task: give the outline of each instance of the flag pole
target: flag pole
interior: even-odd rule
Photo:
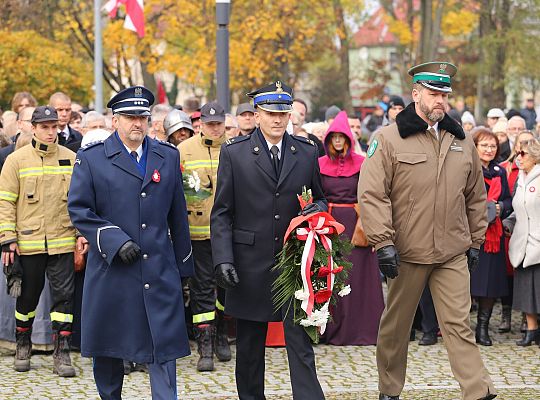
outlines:
[[[101,17],[101,0],[94,0],[94,38],[95,36],[94,45],[94,85],[95,99],[94,106],[96,112],[103,113],[103,63]]]

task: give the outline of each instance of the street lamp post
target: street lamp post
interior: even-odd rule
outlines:
[[[226,112],[230,111],[229,75],[229,33],[228,28],[230,17],[230,0],[216,0],[216,20],[217,24],[216,47],[216,51],[217,71],[216,75],[217,81],[217,95],[218,101],[224,108]]]
[[[103,84],[102,86],[103,78],[102,76],[103,72],[103,63],[102,44],[101,9],[101,0],[94,0],[94,31],[95,35],[94,46],[94,78],[95,102],[94,107],[97,112],[102,113],[103,109]]]

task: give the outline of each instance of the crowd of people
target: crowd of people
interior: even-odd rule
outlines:
[[[396,157],[396,177],[410,178],[414,166],[432,162],[432,157],[413,152],[389,153],[388,125],[395,126],[403,139],[415,121],[411,112],[420,97],[407,105],[403,95],[384,96],[366,118],[333,105],[326,108],[325,121],[309,122],[308,103],[277,83],[262,94],[284,91],[291,94],[291,103],[263,102],[258,91],[249,95],[254,100],[237,105],[234,113],[227,113],[217,101],[201,105],[197,98],[187,98],[180,107],[158,104],[150,108],[154,96],[135,90],[134,110],[147,100],[137,117],[149,115],[148,137],[178,150],[180,167],[184,175],[183,190],[191,250],[181,274],[188,336],[196,342],[199,357],[197,371],[214,371],[214,356],[223,363],[232,359],[229,344],[238,331],[237,356],[250,367],[237,367],[238,394],[264,393],[262,356],[252,354],[266,335],[266,325],[255,325],[254,321],[284,320],[286,339],[303,347],[287,320],[273,314],[269,295],[261,299],[245,284],[246,269],[232,262],[223,238],[231,235],[233,249],[246,252],[245,263],[254,262],[265,254],[247,254],[245,246],[258,244],[248,224],[225,233],[232,203],[239,202],[235,218],[251,218],[234,191],[257,192],[245,175],[246,188],[226,187],[228,170],[251,169],[236,157],[245,157],[240,142],[253,145],[244,151],[256,154],[267,152],[276,175],[288,174],[288,158],[279,163],[285,150],[302,151],[305,143],[316,148],[324,206],[344,228],[354,247],[348,259],[354,264],[348,280],[353,293],[337,302],[322,341],[329,345],[376,345],[385,304],[382,288],[398,274],[391,267],[402,264],[401,273],[416,274],[413,265],[446,262],[431,250],[424,253],[413,246],[397,255],[386,237],[374,242],[373,227],[387,224],[364,194],[376,189],[365,186],[362,199],[357,188],[370,183],[376,171],[362,171],[366,162],[375,154],[371,165],[388,168],[383,157]],[[125,264],[146,256],[136,240],[115,245],[98,239],[111,234],[122,222],[99,228],[96,242],[84,234],[92,231],[83,212],[84,195],[68,193],[70,186],[83,193],[83,185],[71,182],[72,171],[91,159],[93,163],[78,179],[92,180],[100,172],[98,164],[105,162],[91,148],[120,133],[123,125],[140,123],[121,119],[123,102],[133,101],[128,95],[112,98],[109,113],[102,114],[73,103],[67,93],[52,93],[46,105],[39,105],[29,92],[16,93],[9,110],[2,112],[0,139],[0,238],[5,277],[0,283],[0,346],[16,349],[14,369],[28,372],[32,348],[53,350],[54,372],[61,376],[75,376],[68,352],[80,348],[85,321],[98,317],[83,314],[92,300],[84,295],[89,279],[97,290],[105,290],[96,275],[84,276],[88,247],[104,261],[103,269],[112,268],[116,252]],[[473,144],[476,154],[457,163],[481,165],[487,201],[477,212],[479,218],[487,214],[487,231],[478,239],[479,247],[467,250],[469,265],[477,250],[478,268],[470,268],[470,310],[477,311],[475,338],[478,345],[491,346],[490,328],[509,333],[513,309],[523,314],[521,347],[540,343],[538,316],[540,309],[540,127],[533,98],[520,110],[489,109],[483,125],[479,124],[461,100],[446,106],[432,137],[436,153],[447,151],[469,155],[459,142],[439,138],[440,129]],[[416,289],[419,302],[408,307],[418,317],[412,327],[423,332],[420,345],[434,345],[441,334],[451,336],[452,309],[440,306],[440,287],[426,279]],[[160,371],[151,358],[112,349],[99,351],[98,364],[111,369],[106,357],[123,357],[123,374],[147,368],[172,380],[171,371]],[[417,210],[425,205],[409,194],[407,213],[393,216],[404,225],[392,239],[399,249],[412,224],[422,223]],[[284,114],[274,126],[287,131],[289,139],[262,150],[255,141],[265,126],[273,127],[267,115]],[[141,142],[128,155],[140,165],[153,162]],[[502,305],[501,326],[489,328],[494,304],[500,300]],[[92,193],[93,205],[114,220],[114,212]],[[119,387],[97,386],[103,398],[113,398]],[[261,273],[257,290],[270,293],[269,277]],[[472,205],[451,217],[466,225]],[[122,346],[92,325],[93,339],[104,336],[111,346]],[[388,354],[377,354],[381,359],[404,356],[386,342]],[[392,304],[383,319],[396,318],[402,304]],[[35,212],[39,200],[47,201],[45,218]],[[381,192],[380,202],[398,201],[374,183]],[[158,182],[165,177],[157,166],[149,180]],[[313,384],[313,398],[321,397],[319,382]],[[301,360],[289,357],[290,364],[300,371]],[[388,341],[394,334],[387,325],[382,335]],[[112,179],[107,190],[124,189]],[[194,275],[188,273],[188,258],[193,257]],[[302,380],[314,373],[306,363]],[[282,239],[269,231],[268,243]],[[292,375],[293,393],[301,386]],[[427,87],[447,94],[448,87]],[[387,393],[402,390],[388,384]],[[108,201],[125,194],[109,193]],[[298,150],[286,142],[299,140]],[[185,346],[176,352],[178,357],[186,354]],[[459,175],[462,168],[457,164],[452,174]],[[104,311],[112,304],[105,302],[98,309]],[[279,222],[280,212],[275,209],[275,220]],[[148,229],[143,217],[141,230]],[[472,185],[463,192],[473,194]],[[296,166],[299,177],[305,173]],[[121,316],[121,307],[113,308]],[[405,313],[400,318],[407,325]]]

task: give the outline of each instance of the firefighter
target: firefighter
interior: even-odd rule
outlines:
[[[54,108],[42,105],[34,110],[31,120],[33,137],[31,143],[11,154],[7,159],[0,177],[0,242],[2,246],[2,260],[8,275],[11,266],[20,271],[21,291],[12,290],[12,295],[17,296],[15,313],[16,321],[16,350],[14,370],[24,372],[30,370],[31,338],[32,325],[38,301],[44,285],[46,273],[49,280],[52,298],[52,304],[50,316],[54,333],[53,372],[62,377],[76,376],[70,358],[70,343],[73,317],[72,312],[72,302],[74,287],[74,250],[76,243],[76,231],[71,223],[67,209],[67,196],[76,153],[58,144],[58,115]],[[77,244],[84,254],[87,250],[87,241],[82,237],[78,237]]]
[[[190,280],[190,299],[194,330],[200,357],[197,364],[197,371],[210,371],[214,369],[213,352],[220,361],[230,361],[231,355],[226,330],[226,324],[223,312],[224,290],[217,287],[215,282],[210,239],[210,215],[213,204],[217,173],[220,148],[225,139],[225,112],[222,106],[216,102],[211,102],[203,106],[201,110],[201,132],[184,141],[178,146],[185,179],[190,179],[197,182],[195,189],[200,189],[193,195],[186,195],[190,231],[195,267],[195,274]]]

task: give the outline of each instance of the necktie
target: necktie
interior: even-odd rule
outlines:
[[[437,139],[438,141],[439,137],[438,132],[432,127],[431,126],[428,130],[431,134],[435,136]]]
[[[276,174],[276,177],[279,176],[279,157],[278,159],[279,150],[277,146],[275,145],[273,145],[270,149],[272,156],[274,170]]]
[[[137,163],[138,161],[138,153],[135,151],[133,151],[130,153],[133,158],[134,158]]]

